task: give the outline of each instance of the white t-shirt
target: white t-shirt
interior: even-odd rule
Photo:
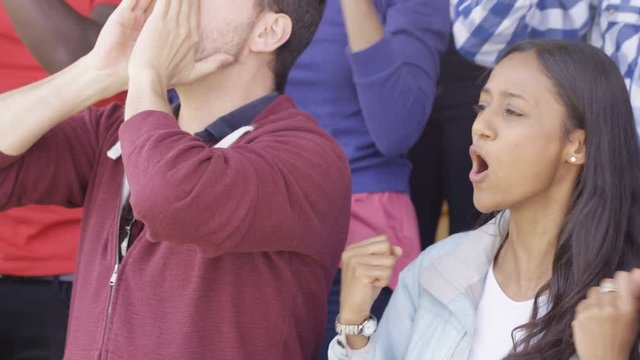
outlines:
[[[531,316],[534,300],[517,302],[509,298],[500,287],[495,277],[492,263],[485,281],[483,293],[478,306],[476,317],[475,332],[470,354],[468,360],[500,360],[510,353],[513,347],[512,332],[515,328],[528,322]]]

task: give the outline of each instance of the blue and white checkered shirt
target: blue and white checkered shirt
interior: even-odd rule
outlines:
[[[625,79],[633,107],[638,132],[640,135],[640,69],[638,65],[640,53],[640,0],[451,0],[451,14],[453,22],[453,34],[460,53],[471,60],[485,66],[492,66],[501,53],[514,44],[523,40],[537,38],[546,38],[587,41],[605,51],[616,63]]]

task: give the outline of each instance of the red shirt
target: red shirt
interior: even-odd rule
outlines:
[[[53,129],[22,157],[0,156],[0,207],[43,201],[60,204],[84,204],[87,214],[82,230],[64,360],[130,359],[141,360],[169,359],[192,360],[210,359],[239,360],[314,360],[320,348],[326,324],[327,298],[347,236],[351,189],[348,160],[338,144],[309,115],[297,109],[290,97],[280,96],[250,123],[256,128],[225,149],[214,148],[180,129],[173,115],[155,111],[142,112],[123,124],[122,106],[113,105],[104,110],[90,109]],[[130,186],[130,202],[137,219],[145,225],[119,266],[114,287],[110,286],[118,248],[117,225],[125,170]],[[113,159],[106,154],[120,139],[123,156]]]
[[[82,209],[71,210],[58,207],[44,206],[29,206],[24,208],[14,209],[0,214],[0,274],[29,276],[67,274],[74,272],[76,250],[81,220]],[[0,93],[20,87],[44,78],[49,74],[38,63],[21,41],[12,25],[3,5],[0,2],[0,65]],[[68,3],[81,14],[88,15],[94,6],[101,3],[119,4],[120,0],[69,0]]]

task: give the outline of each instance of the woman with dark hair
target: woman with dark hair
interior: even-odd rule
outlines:
[[[339,334],[333,341],[329,351],[331,359],[482,359],[568,359],[576,357],[572,325],[577,306],[587,295],[588,290],[621,270],[629,270],[640,265],[640,150],[636,136],[632,109],[624,81],[612,60],[601,51],[587,44],[558,41],[530,41],[512,47],[497,64],[481,94],[472,131],[473,144],[469,152],[473,162],[470,178],[474,188],[474,205],[485,214],[496,213],[493,219],[477,230],[453,236],[429,248],[403,272],[377,332],[375,319],[369,316],[370,306],[380,289],[388,280],[395,260],[401,252],[384,238],[375,238],[349,247],[343,254],[342,290],[339,316],[335,323]],[[637,349],[628,349],[630,359],[640,359]]]

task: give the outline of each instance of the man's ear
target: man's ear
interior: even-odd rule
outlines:
[[[267,12],[260,17],[257,22],[249,42],[249,50],[256,53],[271,53],[276,51],[281,46],[288,41],[291,35],[293,26],[292,22],[289,16],[281,13]]]

